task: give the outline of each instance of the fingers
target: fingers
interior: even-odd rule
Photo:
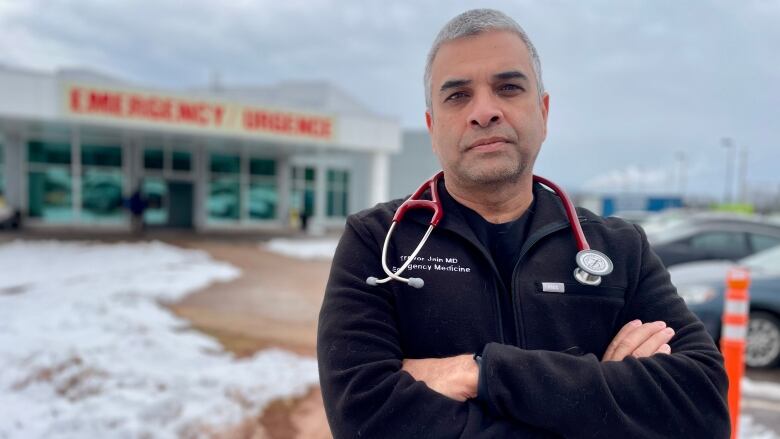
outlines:
[[[619,361],[630,355],[637,357],[644,357],[649,356],[659,351],[674,336],[674,331],[670,328],[666,328],[665,322],[660,321],[642,324],[638,319],[625,325],[617,334],[608,347],[602,361]]]
[[[646,357],[658,352],[661,347],[665,345],[668,346],[668,343],[674,335],[674,330],[667,327],[655,333],[648,338],[630,354],[637,358]]]
[[[611,342],[608,347],[604,355],[603,361],[612,361],[616,347],[619,341],[625,338],[626,335],[638,327],[642,325],[641,321],[637,319],[630,322],[624,325],[616,335]]]

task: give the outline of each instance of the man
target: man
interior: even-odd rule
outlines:
[[[473,10],[454,18],[442,30],[431,48],[425,75],[427,108],[426,119],[435,152],[445,173],[438,188],[446,214],[413,264],[412,275],[425,278],[420,290],[399,281],[370,286],[365,278],[381,274],[382,245],[399,199],[351,216],[335,256],[319,320],[318,355],[322,392],[330,425],[335,438],[369,437],[428,438],[541,437],[667,438],[672,437],[721,438],[730,435],[726,400],[727,383],[720,354],[696,317],[687,310],[641,229],[614,218],[605,219],[580,209],[580,221],[591,246],[613,257],[615,268],[598,286],[580,284],[572,277],[577,249],[559,198],[532,181],[533,164],[546,136],[549,96],[543,89],[538,54],[524,32],[512,19],[494,10]],[[397,228],[386,254],[391,266],[399,267],[416,247],[430,220],[429,211],[411,210]]]

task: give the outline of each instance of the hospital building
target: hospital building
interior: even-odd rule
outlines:
[[[139,190],[148,204],[143,220],[149,228],[190,228],[198,231],[221,230],[284,229],[295,227],[296,218],[305,215],[312,230],[342,228],[346,215],[390,198],[391,155],[401,149],[402,133],[397,120],[374,114],[334,85],[316,82],[287,82],[265,87],[225,87],[215,84],[203,88],[164,90],[130,83],[90,71],[62,70],[50,74],[0,65],[0,202],[21,212],[24,228],[130,229],[130,216],[123,201]]]

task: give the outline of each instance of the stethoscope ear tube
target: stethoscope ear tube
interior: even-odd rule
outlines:
[[[420,278],[404,278],[400,276],[417,256],[435,227],[433,224],[430,224],[424,236],[416,248],[399,269],[394,274],[389,268],[386,263],[387,251],[392,234],[395,228],[398,223],[394,220],[386,236],[383,246],[381,259],[383,270],[388,276],[380,280],[375,277],[370,277],[366,279],[367,283],[372,286],[394,280],[400,281],[406,283],[411,286],[418,289],[424,287],[424,281]]]

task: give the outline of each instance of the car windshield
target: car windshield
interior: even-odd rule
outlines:
[[[647,237],[650,243],[656,245],[664,244],[670,242],[689,236],[695,231],[694,229],[688,220],[681,218],[677,218],[661,224],[647,224],[644,226]]]
[[[686,235],[692,222],[692,214],[683,210],[672,209],[648,217],[642,224],[643,227],[651,243],[658,244],[675,240]]]
[[[754,271],[764,274],[780,274],[780,246],[776,246],[747,257],[739,261],[740,265],[744,265]]]

